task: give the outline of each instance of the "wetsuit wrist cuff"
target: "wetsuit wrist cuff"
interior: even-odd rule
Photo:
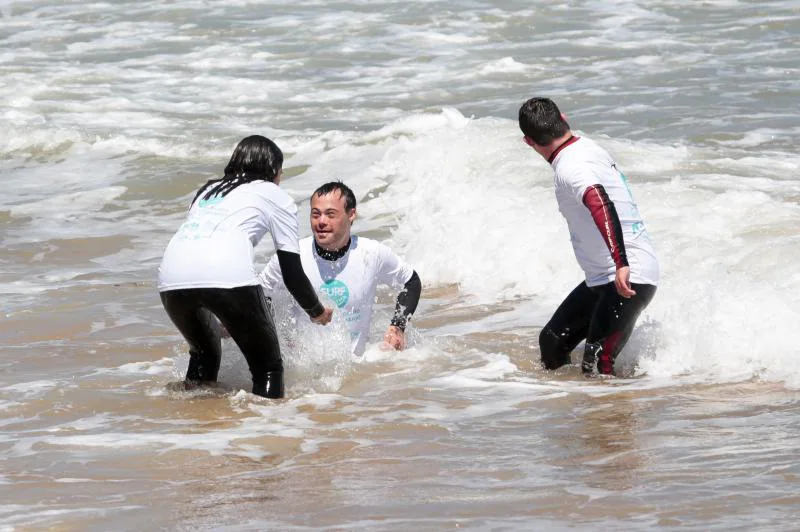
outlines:
[[[396,316],[391,319],[390,324],[392,326],[398,327],[401,331],[405,331],[406,326],[407,324],[407,320],[405,317],[401,316]]]
[[[316,305],[309,310],[307,310],[308,315],[313,319],[323,314],[324,310],[325,310],[323,305],[319,302],[317,302]]]

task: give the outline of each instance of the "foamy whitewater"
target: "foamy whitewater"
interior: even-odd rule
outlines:
[[[795,1],[529,1],[300,1],[53,2],[0,0],[0,146],[1,308],[0,337],[0,529],[470,530],[794,530],[799,516],[800,360],[800,114],[800,14]],[[308,235],[308,196],[323,182],[342,178],[359,197],[356,233],[385,242],[416,268],[425,286],[405,352],[383,352],[379,342],[393,308],[394,293],[382,290],[375,307],[371,343],[363,357],[350,356],[343,319],[324,328],[294,321],[280,298],[276,310],[287,374],[287,399],[273,402],[250,395],[250,374],[236,345],[226,339],[219,387],[188,392],[177,387],[188,361],[185,344],[163,311],[155,287],[156,268],[198,185],[220,175],[237,141],[256,132],[274,139],[286,154],[283,188],[298,202],[302,237]],[[539,366],[538,332],[581,276],[553,195],[551,168],[522,141],[516,118],[520,103],[537,94],[554,98],[578,134],[591,137],[612,152],[628,177],[662,265],[662,282],[617,364],[623,378],[584,379],[575,365],[550,373]],[[263,267],[273,252],[267,236],[257,250],[257,266]]]

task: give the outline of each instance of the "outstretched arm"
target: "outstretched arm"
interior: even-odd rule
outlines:
[[[603,186],[598,184],[587,188],[583,197],[583,203],[587,207],[607,246],[616,266],[615,287],[620,296],[628,298],[636,294],[630,284],[630,270],[627,258],[621,225],[614,204],[609,198]]]
[[[299,254],[285,251],[277,250],[277,255],[284,284],[297,302],[315,323],[326,324],[331,320],[332,309],[323,307],[303,270]]]
[[[411,277],[405,284],[403,288],[397,296],[395,312],[390,325],[384,337],[384,342],[394,349],[401,350],[405,348],[405,336],[404,332],[409,318],[413,314],[417,307],[421,295],[422,283],[416,271],[414,271]]]

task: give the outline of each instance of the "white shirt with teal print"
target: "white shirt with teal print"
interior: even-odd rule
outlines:
[[[158,291],[164,291],[189,288],[229,288],[258,285],[254,263],[254,248],[267,232],[271,233],[275,249],[298,253],[298,236],[297,207],[290,196],[273,183],[264,181],[255,181],[240,185],[223,197],[199,198],[193,203],[184,222],[170,241],[164,253],[158,274]]]
[[[303,269],[313,286],[319,293],[327,295],[338,307],[338,311],[343,313],[351,334],[353,354],[362,355],[369,335],[372,310],[378,285],[388,285],[398,290],[412,277],[413,269],[386,246],[374,240],[353,235],[351,239],[351,244],[346,254],[337,260],[331,261],[321,258],[316,252],[312,236],[300,241],[300,255]],[[268,297],[277,289],[285,289],[277,256],[273,256],[269,263],[258,277]]]

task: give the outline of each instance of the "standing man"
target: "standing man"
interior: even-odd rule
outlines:
[[[372,239],[351,235],[351,227],[356,217],[356,199],[351,189],[341,182],[325,183],[312,193],[310,219],[313,236],[301,240],[299,244],[302,267],[314,287],[326,293],[343,313],[351,334],[353,354],[363,354],[370,328],[371,316],[377,285],[384,284],[401,289],[397,297],[395,311],[384,336],[384,343],[397,350],[405,349],[405,328],[409,318],[415,312],[421,293],[421,282],[417,273],[386,246]],[[268,297],[282,283],[281,264],[274,255],[269,263],[258,277]]]
[[[654,296],[659,278],[659,265],[643,222],[624,175],[607,152],[588,138],[573,136],[566,118],[552,100],[545,98],[532,98],[524,103],[519,110],[519,125],[524,135],[524,141],[553,167],[555,191],[559,209],[567,222],[575,255],[585,274],[585,279],[565,299],[541,332],[539,338],[542,361],[546,369],[556,369],[570,362],[570,353],[582,340],[586,340],[582,363],[583,373],[612,374],[615,359],[631,335],[636,319]]]

